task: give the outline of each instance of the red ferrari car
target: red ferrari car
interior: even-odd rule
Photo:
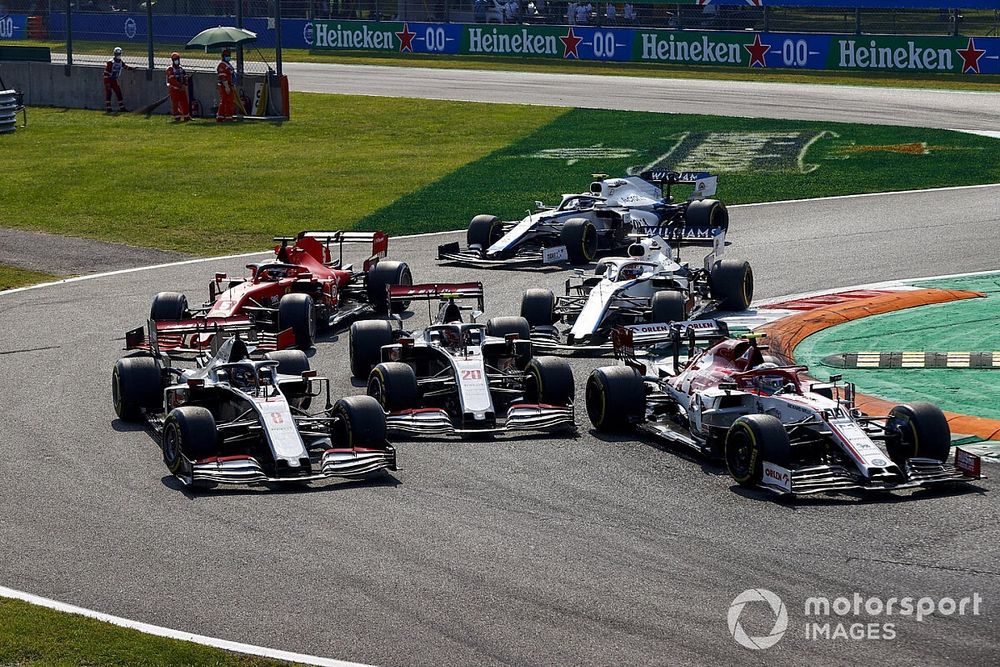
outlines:
[[[160,346],[202,349],[211,346],[214,329],[243,328],[257,332],[262,348],[282,348],[292,335],[295,346],[306,349],[313,345],[317,328],[332,327],[348,319],[403,311],[409,304],[388,300],[389,285],[412,284],[411,272],[406,262],[387,261],[388,236],[382,232],[302,231],[295,237],[277,237],[274,260],[246,265],[251,274],[244,278],[233,278],[218,272],[209,285],[209,300],[199,308],[190,308],[185,295],[175,292],[161,292],[154,297],[150,312]],[[359,272],[342,262],[344,243],[372,243],[372,253]],[[148,343],[133,336],[129,343],[141,348]]]

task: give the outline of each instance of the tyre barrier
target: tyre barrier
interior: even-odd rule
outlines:
[[[16,115],[18,108],[18,94],[13,90],[0,91],[0,134],[13,133],[16,129]]]

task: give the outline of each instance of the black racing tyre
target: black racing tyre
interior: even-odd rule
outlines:
[[[375,366],[369,377],[367,388],[367,394],[376,399],[386,412],[393,412],[418,407],[419,393],[416,376],[412,367],[404,363],[398,362],[385,362]]]
[[[283,375],[299,376],[304,372],[310,370],[309,359],[302,350],[281,350],[265,353],[266,360],[278,361],[277,372]],[[308,395],[309,382],[304,380],[300,382],[286,382],[281,385],[281,391],[293,406],[304,410],[308,408],[312,398]]]
[[[575,383],[571,367],[565,359],[554,357],[534,357],[528,364],[526,368],[525,396],[527,400],[543,404],[566,406],[572,404],[575,394]]]
[[[484,253],[489,247],[503,236],[502,226],[502,222],[498,217],[491,215],[477,215],[470,222],[467,232],[467,245],[470,246],[479,245]]]
[[[188,315],[188,304],[185,295],[177,292],[160,292],[154,296],[151,304],[150,313],[150,319],[157,321],[173,321],[185,319]]]
[[[141,419],[143,409],[154,410],[162,407],[163,397],[163,383],[162,374],[154,359],[146,356],[120,358],[114,366],[112,380],[112,396],[114,409],[118,417],[125,421],[136,421]]]
[[[526,291],[522,296],[520,314],[528,323],[530,327],[552,325],[555,321],[555,298],[552,290],[533,288]]]
[[[720,201],[713,199],[694,200],[689,203],[685,213],[686,226],[712,229],[718,228],[724,231],[728,231],[729,217],[727,209]]]
[[[352,396],[339,399],[333,407],[333,415],[340,418],[334,428],[336,446],[350,448],[384,449],[386,445],[386,427],[385,414],[381,405],[371,396]]]
[[[352,376],[358,378],[364,378],[368,376],[372,368],[381,361],[381,347],[393,343],[393,330],[390,322],[382,320],[369,320],[352,323],[349,332],[349,357]]]
[[[666,324],[687,320],[688,306],[686,295],[682,292],[675,290],[662,290],[654,293],[651,303],[651,323],[659,323]]]
[[[612,432],[625,430],[645,416],[645,405],[646,401],[644,381],[637,371],[627,366],[614,366],[595,369],[588,378],[586,389],[586,404],[588,416],[596,430],[602,432]]]
[[[382,260],[366,274],[366,287],[369,300],[378,313],[384,314],[389,312],[389,305],[387,291],[389,285],[413,285],[413,280],[411,271],[407,263],[403,262]],[[404,312],[409,305],[410,301],[397,301],[392,304],[392,312],[397,313]]]
[[[738,418],[729,429],[725,441],[725,458],[727,469],[734,480],[742,486],[753,487],[760,483],[763,477],[763,460],[787,468],[791,459],[791,450],[788,435],[784,426],[778,418],[768,414],[753,414]]]
[[[216,422],[212,414],[207,408],[196,406],[181,406],[171,411],[165,419],[161,436],[161,445],[164,461],[171,473],[178,473],[184,464],[182,455],[193,461],[201,460],[216,455],[218,451]]]
[[[890,458],[900,467],[904,466],[906,460],[915,457],[928,458],[943,462],[947,460],[950,453],[951,443],[950,427],[944,414],[936,405],[922,401],[916,401],[911,403],[897,406],[890,411],[886,424],[886,444]]]
[[[316,334],[317,320],[313,298],[309,294],[293,293],[282,295],[279,301],[278,308],[278,326],[280,330],[291,328],[294,334],[296,346],[303,350],[309,349],[313,346]]]
[[[752,301],[754,289],[753,273],[750,264],[746,261],[731,259],[723,259],[715,261],[709,277],[709,284],[712,298],[720,302],[720,309],[732,311],[742,311],[747,309]]]
[[[560,232],[561,242],[566,246],[568,259],[573,264],[587,264],[595,260],[598,249],[598,235],[596,227],[592,221],[582,218],[573,218],[566,221]]]
[[[521,340],[530,340],[530,327],[528,321],[524,317],[516,316],[501,316],[491,318],[487,320],[486,329],[487,336],[502,338],[509,334],[516,333]]]

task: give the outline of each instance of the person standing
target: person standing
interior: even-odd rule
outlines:
[[[235,70],[231,64],[231,53],[228,48],[222,51],[222,57],[217,67],[218,81],[218,92],[220,101],[216,117],[217,122],[234,121],[236,101]]]
[[[175,122],[191,120],[188,95],[188,76],[180,63],[180,54],[174,51],[171,55],[171,64],[166,71],[166,82],[171,102],[171,113]]]
[[[122,60],[122,49],[116,46],[113,51],[113,55],[112,59],[107,61],[103,75],[103,80],[105,91],[105,96],[106,112],[112,112],[111,101],[112,92],[114,92],[117,98],[119,111],[123,112],[127,110],[124,103],[123,96],[119,83],[119,79],[123,70],[133,70],[137,69],[129,65]]]

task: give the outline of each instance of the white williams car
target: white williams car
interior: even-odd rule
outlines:
[[[673,247],[661,236],[634,236],[626,257],[606,258],[599,262],[594,275],[587,277],[579,269],[580,282],[566,281],[566,295],[557,297],[547,289],[528,289],[522,297],[521,314],[529,323],[533,340],[539,348],[584,351],[610,350],[610,335],[615,325],[646,323],[660,325],[701,317],[716,311],[743,311],[750,305],[753,295],[753,275],[749,262],[721,258],[725,248],[725,231],[719,230],[711,238],[714,248],[705,258],[702,267],[693,267],[680,261],[680,247],[685,241],[677,237]]]
[[[536,211],[519,221],[502,221],[493,215],[479,215],[472,220],[467,232],[467,248],[463,250],[458,242],[438,246],[438,256],[440,260],[483,266],[498,266],[516,264],[588,264],[599,255],[622,250],[629,246],[629,233],[652,233],[693,242],[710,243],[714,232],[728,229],[728,212],[719,200],[707,198],[715,193],[718,178],[704,172],[672,172],[656,171],[623,178],[604,178],[591,182],[589,191],[578,194],[565,194],[558,206],[551,207],[535,201]],[[670,188],[677,184],[694,185],[694,192],[688,200],[674,203]]]

